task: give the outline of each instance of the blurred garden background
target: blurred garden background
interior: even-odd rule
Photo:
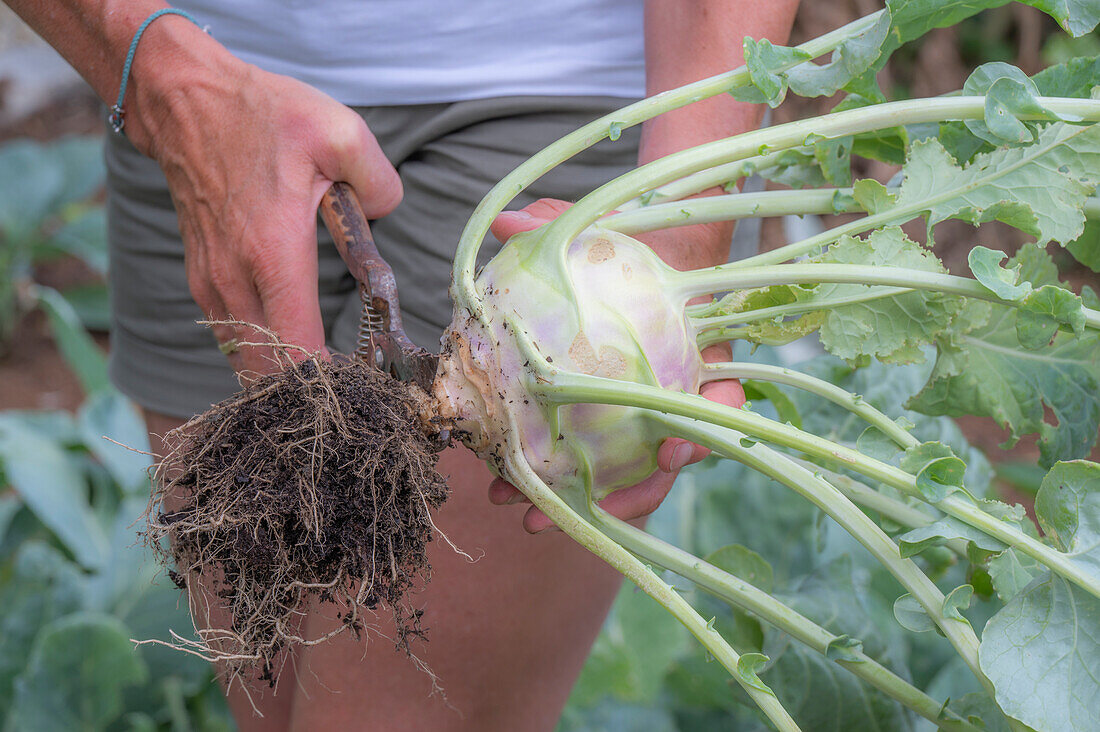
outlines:
[[[0,5],[0,730],[227,730],[233,727],[209,667],[203,660],[151,644],[136,649],[130,639],[166,639],[191,627],[180,593],[136,543],[136,527],[149,493],[147,442],[139,413],[107,382],[104,358],[110,346],[102,159],[103,109],[79,76]],[[651,523],[652,531],[719,565],[738,569],[830,629],[862,638],[866,649],[911,671],[922,689],[956,690],[973,682],[937,643],[900,633],[889,608],[858,600],[850,588],[888,581],[880,568],[807,505],[737,467],[705,465],[684,478]],[[644,596],[625,587],[560,724],[564,730],[719,730],[759,728],[718,664],[709,664],[681,627]],[[1033,8],[1010,6],[980,15],[954,29],[933,32],[915,46],[903,49],[885,71],[884,85],[898,97],[941,93],[959,88],[972,67],[991,60],[1011,62],[1029,73],[1051,63],[1100,52],[1096,35],[1070,41]],[[768,683],[818,730],[920,729],[900,708],[879,698],[866,698],[852,677],[833,672],[825,659],[783,642],[754,619],[702,596],[696,598],[741,647],[765,649],[773,661]],[[944,439],[969,460],[968,483],[1027,503],[1042,476],[1032,444],[1025,441],[992,463],[980,456],[1007,437],[991,420],[970,420],[961,424],[909,414],[924,439]],[[830,374],[877,406],[896,405],[921,385],[924,366],[853,371],[838,360],[819,357],[811,370]],[[878,8],[875,0],[803,2],[794,40],[805,40]],[[838,413],[778,392],[759,397],[838,438],[857,428]],[[811,218],[764,221],[760,246],[771,249],[826,222]],[[824,111],[836,100],[792,100],[774,112],[775,123]],[[983,245],[1014,251],[1025,239],[991,224],[980,233]],[[1066,278],[1097,287],[1097,275],[1058,251]],[[966,264],[951,254],[954,223],[942,226],[935,247],[949,267]],[[753,357],[778,362],[800,360],[811,354],[759,349]],[[877,162],[857,174],[887,180],[895,170]],[[942,573],[962,571],[945,555]]]

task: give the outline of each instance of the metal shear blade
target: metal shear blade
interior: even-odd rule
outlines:
[[[415,383],[429,392],[435,375],[438,357],[415,345],[409,340],[402,327],[396,283],[392,270],[379,254],[357,196],[348,184],[339,182],[332,185],[322,198],[320,213],[346,265],[359,284],[362,307],[355,356],[402,381]]]

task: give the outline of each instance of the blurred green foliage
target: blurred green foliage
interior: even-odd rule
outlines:
[[[819,510],[783,486],[731,461],[710,460],[686,470],[668,499],[651,519],[647,530],[750,581],[830,631],[859,639],[870,656],[938,699],[952,698],[961,710],[981,702],[977,680],[936,633],[908,633],[896,622],[892,603],[906,592],[878,561]],[[695,732],[761,731],[769,729],[756,708],[720,664],[711,661],[689,635],[651,599],[626,582],[571,697],[558,732],[587,732],[591,730]],[[774,690],[801,728],[818,732],[847,732],[870,729],[931,732],[932,725],[867,685],[843,668],[745,613],[720,602],[677,576],[666,577],[706,617],[715,616],[715,626],[739,652],[762,652],[771,659],[759,677]],[[989,490],[994,471],[983,453],[969,446],[953,420],[932,418],[897,408],[922,386],[928,364],[892,368],[878,364],[855,370],[834,357],[821,357],[798,367],[862,396],[879,409],[913,421],[918,439],[944,441],[968,462],[967,485],[980,496]],[[807,429],[833,440],[854,444],[865,426],[852,413],[796,390],[785,390]],[[946,593],[968,581],[966,563],[940,547],[930,547],[916,559]],[[1000,605],[978,598],[966,614],[977,631]],[[751,356],[758,361],[778,361],[777,352],[761,347]],[[765,413],[771,405],[754,401],[754,408]]]
[[[102,203],[96,197],[102,188],[105,174],[102,158],[102,140],[94,137],[71,137],[45,144],[19,139],[0,145],[0,353],[9,346],[17,320],[35,303],[27,291],[32,279],[32,269],[35,264],[64,255],[75,256],[100,277],[106,275],[107,259],[105,215]],[[100,283],[77,288],[69,294],[87,326],[99,329],[107,328],[106,287]]]
[[[136,525],[146,509],[150,487],[147,433],[139,413],[107,380],[105,360],[70,301],[57,291],[32,283],[29,268],[36,261],[63,254],[77,256],[101,275],[107,269],[103,207],[90,201],[104,181],[99,140],[74,138],[47,145],[19,141],[0,148],[0,238],[0,334],[8,336],[20,311],[37,306],[46,312],[57,345],[85,391],[86,399],[78,411],[0,411],[0,731],[61,732],[71,730],[124,730],[221,731],[234,727],[209,663],[158,644],[135,646],[134,640],[172,641],[171,631],[192,639],[192,626],[183,594],[161,573],[150,552],[139,544]]]

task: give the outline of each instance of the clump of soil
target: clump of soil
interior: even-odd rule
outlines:
[[[171,579],[187,589],[201,644],[197,651],[223,663],[231,678],[276,680],[282,651],[297,644],[315,644],[345,631],[360,635],[379,606],[391,612],[397,626],[396,645],[410,654],[410,640],[423,636],[419,612],[410,605],[409,593],[430,574],[425,550],[435,528],[429,513],[447,498],[447,484],[435,469],[435,452],[441,447],[421,417],[426,395],[360,362],[344,359],[325,361],[310,358],[260,380],[174,431],[166,440],[169,452],[162,460],[144,539],[175,566]],[[297,621],[317,602],[333,605],[342,625],[324,638],[302,638]],[[230,627],[201,628],[210,607],[232,616]]]

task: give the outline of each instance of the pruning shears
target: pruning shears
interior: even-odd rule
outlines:
[[[354,190],[347,183],[337,182],[324,194],[320,206],[320,213],[344,262],[358,283],[362,307],[355,356],[402,381],[415,383],[429,393],[435,376],[438,357],[415,345],[409,340],[402,326],[395,279],[392,270],[378,252],[367,221]]]

